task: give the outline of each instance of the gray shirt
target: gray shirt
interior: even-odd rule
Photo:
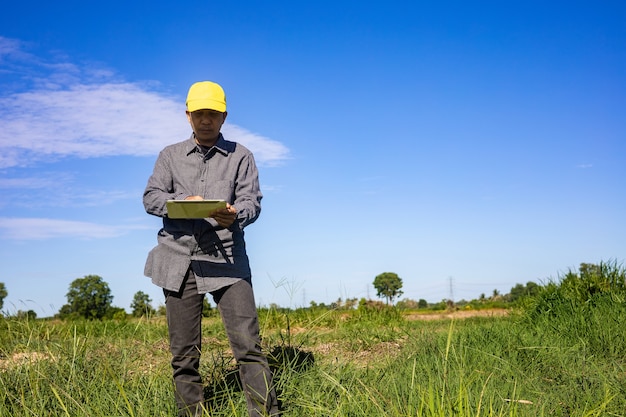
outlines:
[[[179,290],[187,271],[190,266],[197,279],[199,292],[211,292],[242,279],[251,280],[251,273],[244,238],[244,228],[258,218],[261,208],[260,203],[262,196],[259,185],[257,168],[252,153],[240,144],[225,140],[221,134],[215,145],[208,149],[197,146],[193,134],[188,140],[168,146],[159,154],[143,195],[143,202],[147,213],[163,218],[163,226],[157,237],[158,244],[148,254],[144,272],[157,286],[173,291]],[[236,221],[228,228],[222,228],[213,218],[199,219],[171,219],[167,217],[166,201],[170,199],[182,200],[195,194],[207,199],[222,199],[234,206],[237,211]]]

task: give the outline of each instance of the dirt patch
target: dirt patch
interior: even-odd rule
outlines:
[[[500,317],[509,315],[510,311],[505,309],[487,309],[485,310],[466,310],[448,311],[438,312],[412,313],[405,316],[406,320],[430,320],[453,319],[463,319],[473,317]]]
[[[40,361],[44,360],[49,361],[54,359],[48,354],[40,352],[19,352],[14,354],[10,357],[4,358],[0,358],[0,370],[8,370],[17,367],[25,365],[31,365]]]

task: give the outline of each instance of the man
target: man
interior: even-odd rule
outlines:
[[[216,83],[206,81],[193,84],[189,90],[186,102],[186,113],[193,132],[189,139],[166,147],[159,155],[143,196],[143,202],[147,213],[163,218],[163,227],[158,234],[158,245],[149,253],[144,274],[164,290],[176,400],[180,417],[201,416],[203,411],[203,389],[202,380],[198,370],[201,350],[201,324],[203,300],[207,292],[211,294],[219,309],[234,356],[237,362],[250,416],[278,415],[277,402],[267,361],[260,348],[259,325],[251,282],[251,273],[244,240],[244,228],[259,217],[262,194],[259,189],[258,172],[252,153],[240,144],[225,140],[220,131],[227,116],[224,90]],[[180,219],[168,218],[166,200],[196,200],[218,199],[227,201],[226,208],[218,210],[203,219]]]

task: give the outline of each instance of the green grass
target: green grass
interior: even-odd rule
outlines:
[[[626,299],[621,287],[597,285],[597,275],[593,284],[579,283],[589,294],[572,289],[575,280],[548,285],[541,294],[507,316],[428,320],[409,320],[394,310],[372,311],[362,309],[353,311],[303,310],[284,312],[261,310],[263,343],[276,369],[276,385],[287,416],[301,417],[420,416],[446,417],[455,416],[626,416]],[[7,318],[0,320],[0,417],[45,416],[175,416],[166,328],[163,319],[93,322],[30,321]],[[246,416],[244,401],[236,383],[235,370],[219,317],[204,319],[203,371],[212,416]]]

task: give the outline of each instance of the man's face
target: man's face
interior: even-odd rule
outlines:
[[[192,112],[187,112],[187,116],[197,139],[198,143],[207,146],[212,146],[219,136],[220,130],[226,118],[227,114],[225,111],[224,113],[213,110],[206,109],[202,109]]]

